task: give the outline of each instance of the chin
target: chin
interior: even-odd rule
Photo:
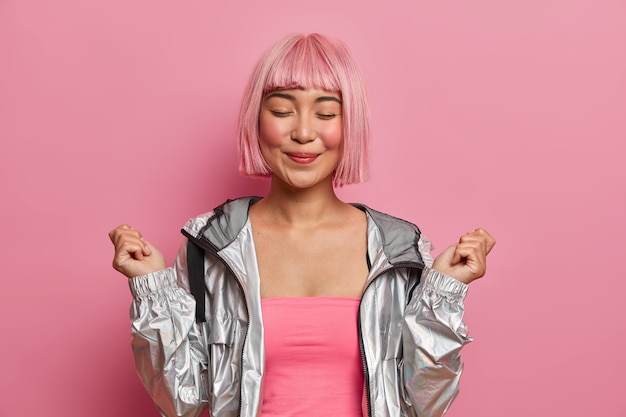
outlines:
[[[310,189],[319,185],[328,184],[332,186],[332,174],[331,176],[322,178],[316,177],[293,177],[285,179],[281,179],[281,182],[292,188],[305,190]]]

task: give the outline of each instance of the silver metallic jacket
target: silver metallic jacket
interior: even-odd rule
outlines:
[[[247,214],[249,206],[259,199],[253,197],[229,201],[211,213],[192,219],[184,226],[183,234],[205,249],[205,294],[206,322],[195,321],[195,300],[190,293],[185,243],[181,248],[174,267],[129,280],[134,299],[131,307],[132,343],[137,371],[163,416],[197,416],[208,407],[213,417],[260,416],[264,367],[264,341],[259,279],[252,231]],[[417,227],[404,221],[358,205],[368,216],[368,261],[371,267],[360,305],[357,326],[364,367],[366,402],[363,414],[376,417],[391,416],[443,416],[456,395],[462,366],[460,348],[469,341],[462,316],[467,285],[431,269],[430,243],[422,237]]]

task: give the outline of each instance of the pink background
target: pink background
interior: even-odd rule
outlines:
[[[227,198],[264,192],[267,183],[237,175],[234,136],[239,99],[248,74],[262,50],[287,33],[317,31],[341,38],[350,45],[366,76],[373,105],[374,144],[371,182],[341,189],[341,196],[416,222],[441,250],[469,229],[483,225],[498,238],[486,277],[472,286],[467,302],[467,320],[475,340],[465,351],[466,372],[450,417],[626,415],[624,279],[626,108],[626,3],[620,0],[320,1],[306,3],[277,1],[58,1],[0,0],[0,232],[4,290],[0,291],[1,349],[0,416],[158,416],[133,369],[129,341],[128,308],[131,298],[124,278],[110,268],[112,249],[106,232],[124,221],[136,226],[172,260],[180,240],[179,229],[188,217],[210,209]]]

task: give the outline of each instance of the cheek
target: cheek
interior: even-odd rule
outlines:
[[[275,122],[268,118],[261,115],[259,122],[259,132],[260,144],[262,148],[265,146],[276,146],[282,144],[284,133],[285,135],[284,128],[280,124]]]
[[[336,125],[328,126],[323,132],[319,132],[323,134],[324,142],[326,148],[331,149],[339,148],[341,144],[343,133],[341,123]]]

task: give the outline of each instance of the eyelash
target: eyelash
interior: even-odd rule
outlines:
[[[271,112],[274,116],[281,117],[286,117],[290,115],[291,113],[292,112],[287,112],[271,111]]]
[[[322,114],[318,113],[317,116],[318,117],[323,120],[330,120],[334,119],[337,115],[332,113],[326,114]],[[293,113],[291,112],[287,112],[271,111],[272,114],[277,117],[287,117]]]

